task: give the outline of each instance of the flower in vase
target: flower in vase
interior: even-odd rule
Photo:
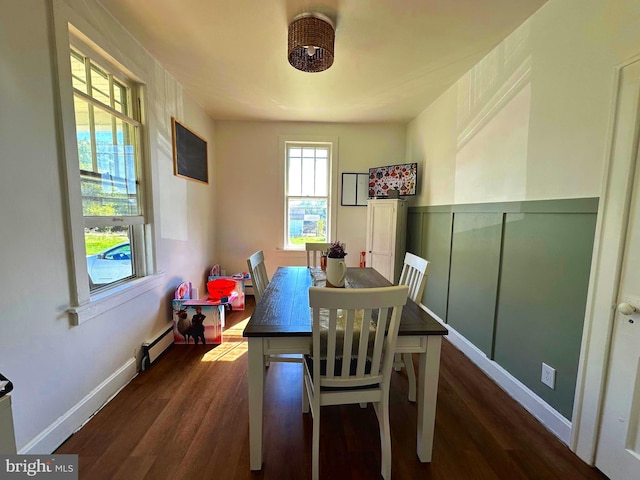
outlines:
[[[328,258],[344,258],[347,254],[345,251],[345,245],[339,241],[334,241],[330,246],[328,250]]]

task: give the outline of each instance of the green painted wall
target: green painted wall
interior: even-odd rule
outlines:
[[[571,419],[598,205],[598,198],[419,207],[409,208],[407,249],[432,262],[423,301],[426,306],[565,417]],[[540,382],[542,361],[556,369],[556,388],[552,390]]]
[[[492,357],[496,300],[497,295],[502,229],[502,213],[470,213],[462,212],[454,214],[454,219],[448,301],[447,322],[490,357]]]
[[[546,213],[506,214],[501,279],[496,324],[495,347],[495,360],[507,370],[567,418],[571,418],[576,381],[596,219],[596,214]],[[542,361],[556,369],[556,390],[551,390],[540,382]]]
[[[408,211],[407,222],[406,250],[419,256],[424,257],[422,250],[423,250],[422,243],[422,222],[424,215],[419,212]]]
[[[438,261],[432,261],[422,302],[441,318],[446,318],[447,306],[449,264],[451,240],[451,212],[447,209],[439,209],[426,214],[420,211],[413,211],[409,210],[408,217],[407,250],[429,260],[436,259]]]

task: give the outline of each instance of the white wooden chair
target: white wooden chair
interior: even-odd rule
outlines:
[[[428,269],[429,271],[430,262],[422,258],[411,253],[407,252],[405,255],[404,262],[399,281],[399,285],[407,285],[409,288],[409,298],[420,305],[426,284]],[[411,402],[416,402],[416,376],[411,353],[395,353],[394,369],[399,372],[403,366],[406,368],[409,385],[409,392],[408,397]]]
[[[251,277],[255,300],[256,305],[263,295],[264,292],[269,283],[269,280],[264,260],[264,254],[261,249],[250,256],[247,260],[248,269]],[[268,367],[270,360],[270,356],[265,354],[265,363]]]
[[[407,300],[408,286],[389,286],[391,287],[345,289],[316,287],[309,288],[309,302],[312,312],[312,355],[305,355],[304,374],[303,412],[308,412],[310,407],[313,418],[312,451],[312,480],[319,480],[319,461],[320,415],[321,407],[331,405],[373,403],[379,424],[381,443],[381,476],[387,480],[391,479],[391,441],[389,417],[389,390],[394,352],[402,310]]]
[[[328,250],[331,244],[332,243],[315,243],[311,242],[305,244],[306,255],[307,259],[307,267],[312,267],[316,268],[319,267],[319,259],[322,253],[323,252]]]
[[[269,280],[264,261],[264,254],[261,249],[253,254],[247,259],[247,263],[252,282],[256,304],[260,299],[269,283]]]
[[[264,260],[264,254],[262,250],[260,250],[251,255],[247,260],[248,269],[251,276],[256,304],[258,303],[269,283],[269,280]],[[289,362],[301,363],[303,358],[299,355],[287,355],[267,354],[265,357],[265,365],[269,367],[270,361]]]

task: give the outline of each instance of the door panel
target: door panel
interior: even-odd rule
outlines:
[[[391,203],[379,203],[369,207],[369,232],[368,239],[369,243],[368,247],[370,262],[370,266],[379,272],[386,278],[390,279],[393,269],[395,229],[395,206]]]
[[[640,168],[638,164],[636,148],[635,172],[629,172],[635,178],[629,210],[628,225],[617,300],[618,306],[615,315],[610,356],[601,427],[596,456],[596,466],[613,480],[623,480],[640,479],[640,191]],[[637,133],[638,126],[638,103],[640,96],[640,66],[636,63],[624,69],[622,73],[622,82],[621,97],[618,107],[618,119],[629,109],[633,109],[634,113],[626,116],[628,122],[615,125],[617,129],[632,129]],[[637,134],[634,137],[634,146],[638,143]]]

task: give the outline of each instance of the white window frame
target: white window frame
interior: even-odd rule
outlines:
[[[100,33],[76,14],[62,0],[53,0],[53,21],[57,74],[59,125],[60,139],[58,152],[62,162],[63,180],[65,184],[67,245],[69,264],[70,297],[68,311],[72,324],[79,325],[140,295],[161,284],[163,274],[157,272],[153,236],[153,218],[147,213],[145,223],[132,227],[139,230],[135,236],[143,241],[134,242],[136,250],[136,278],[91,294],[89,286],[84,237],[85,218],[82,209],[82,200],[74,106],[74,94],[72,85],[70,55],[72,43],[90,56],[95,62],[111,72],[121,74],[138,84],[137,99],[144,114],[144,86],[139,77],[122,65],[132,65],[131,61],[124,61],[106,51],[110,44]],[[143,154],[141,160],[145,175],[141,180],[144,199],[141,199],[147,211],[151,212],[150,178],[151,172],[148,157],[144,155],[148,141],[148,134],[143,127],[140,137]],[[119,225],[118,218],[113,218],[112,222]]]
[[[281,249],[291,251],[302,251],[305,249],[304,245],[298,246],[290,246],[288,240],[289,236],[288,223],[288,193],[287,189],[288,161],[287,147],[291,145],[301,146],[326,147],[329,149],[328,181],[327,241],[332,241],[332,238],[336,238],[337,231],[336,226],[337,213],[338,165],[338,147],[339,145],[337,136],[298,135],[288,135],[279,137],[281,162],[282,168],[282,186],[281,190],[283,193],[283,219],[284,225]]]

